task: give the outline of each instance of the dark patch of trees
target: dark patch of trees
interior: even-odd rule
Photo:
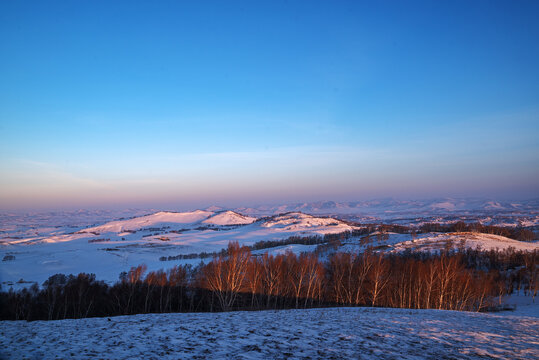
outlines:
[[[111,241],[110,238],[100,238],[96,239],[90,239],[89,238],[88,243],[98,243],[109,242]]]
[[[161,261],[171,261],[187,259],[203,259],[212,258],[219,255],[220,254],[226,254],[227,251],[228,250],[224,249],[219,252],[205,252],[195,253],[181,254],[173,256],[163,256],[158,259]]]

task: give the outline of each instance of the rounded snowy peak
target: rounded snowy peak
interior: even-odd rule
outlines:
[[[207,219],[203,221],[203,223],[217,225],[241,225],[250,224],[256,221],[257,219],[253,217],[246,216],[233,211],[224,211],[215,214]]]

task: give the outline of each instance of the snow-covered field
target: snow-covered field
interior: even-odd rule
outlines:
[[[307,359],[478,359],[488,358],[509,359],[539,359],[539,318],[512,315],[429,310],[369,308],[332,308],[326,309],[292,310],[248,312],[170,314],[156,314],[58,321],[0,321],[0,357],[8,359],[50,359],[54,358],[87,359],[103,358],[112,359],[268,359],[276,358]]]
[[[102,217],[110,213],[98,213],[94,216],[84,211],[70,222],[58,215],[48,217],[43,215],[21,219],[9,217],[1,217],[0,242],[0,283],[3,289],[17,289],[36,283],[41,284],[50,276],[59,273],[67,274],[94,273],[98,279],[112,283],[118,280],[119,274],[141,264],[146,264],[150,271],[171,268],[179,263],[196,265],[201,262],[200,257],[170,261],[160,261],[160,257],[217,252],[227,247],[229,242],[237,241],[242,245],[252,245],[259,241],[282,240],[292,236],[307,237],[350,231],[359,228],[338,219],[295,212],[259,218],[248,216],[232,211],[219,211],[197,210],[188,212],[158,212],[110,221],[102,221]],[[539,243],[526,243],[494,235],[464,233],[446,234],[420,234],[414,240],[410,234],[385,234],[379,237],[375,232],[367,243],[358,238],[347,239],[338,251],[362,252],[370,245],[377,251],[400,251],[408,249],[433,251],[445,248],[448,243],[458,246],[462,243],[468,247],[489,249],[513,247],[518,250],[533,250],[539,248]],[[297,253],[314,251],[317,245],[305,245],[293,244],[257,251],[257,255],[264,252],[275,254],[291,251]],[[101,218],[101,224],[92,223]]]

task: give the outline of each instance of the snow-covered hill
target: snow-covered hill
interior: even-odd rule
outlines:
[[[203,223],[217,225],[241,225],[250,224],[256,221],[256,218],[242,215],[233,211],[223,211],[212,216],[203,221]]]
[[[124,241],[135,240],[145,237],[147,241],[152,240],[154,236],[168,235],[168,241],[183,240],[186,236],[180,235],[187,231],[191,236],[195,231],[218,230],[227,231],[227,237],[231,234],[245,238],[250,236],[258,240],[273,240],[292,235],[319,235],[354,230],[353,226],[334,218],[313,216],[308,214],[297,212],[267,217],[259,219],[230,211],[213,212],[201,210],[187,212],[157,212],[153,214],[127,219],[112,221],[101,225],[85,228],[75,232],[50,236],[37,236],[14,238],[4,238],[2,242],[4,245],[64,242],[83,238],[91,240],[106,239],[110,241],[120,240]],[[231,226],[242,229],[234,231]],[[219,234],[211,234],[220,237]]]
[[[45,222],[41,225],[31,225],[26,228],[16,227],[11,231],[7,225],[0,233],[0,270],[0,284],[4,287],[21,287],[36,282],[40,284],[55,273],[74,274],[82,272],[95,273],[97,278],[112,282],[118,279],[120,273],[140,264],[146,264],[149,270],[165,269],[180,263],[198,264],[203,259],[197,254],[217,252],[226,247],[230,241],[237,241],[243,245],[252,245],[260,241],[281,240],[294,236],[299,237],[320,236],[354,230],[359,228],[334,217],[311,215],[298,211],[258,218],[228,210],[214,209],[216,211],[202,210],[183,212],[159,212],[111,221],[86,227],[56,226],[54,222]],[[419,234],[415,240],[410,234],[395,234],[379,235],[375,233],[367,239],[359,237],[348,239],[336,250],[360,252],[371,246],[377,251],[436,250],[445,248],[449,242],[454,247],[462,245],[475,248],[479,246],[483,249],[505,249],[509,247],[527,251],[539,248],[539,243],[525,243],[499,236],[467,233],[453,234]],[[257,251],[256,253],[310,252],[315,250],[318,245],[287,244]],[[175,261],[161,261],[160,258],[173,257]]]
[[[138,217],[126,220],[113,221],[102,225],[81,230],[82,233],[90,233],[94,232],[99,233],[103,233],[112,232],[119,233],[127,231],[135,231],[150,227],[154,228],[180,224],[189,224],[198,223],[209,218],[209,217],[215,213],[199,210],[180,213],[174,212],[158,212],[150,215]]]
[[[283,231],[295,231],[318,230],[317,233],[334,233],[346,231],[350,231],[354,228],[339,220],[332,218],[317,217],[299,212],[292,212],[272,217],[262,223],[261,226],[266,228],[279,229]]]
[[[218,225],[222,226],[229,225],[242,225],[251,224],[258,219],[248,216],[246,216],[230,210],[217,212],[198,210],[186,212],[179,212],[161,211],[157,213],[125,220],[112,221],[100,226],[96,226],[81,230],[80,233],[119,233],[132,231],[136,231],[148,228],[156,229],[161,228],[181,227],[182,229],[189,228],[203,224]]]
[[[159,359],[196,358],[215,359],[229,358],[262,359],[282,358],[305,359],[441,359],[481,359],[488,358],[511,359],[539,359],[539,319],[523,316],[448,311],[374,308],[327,308],[321,309],[245,312],[152,314],[88,319],[51,321],[0,321],[0,357],[13,359],[32,358],[59,358],[82,359],[106,358]]]
[[[242,215],[233,211],[227,211],[215,212],[199,210],[188,212],[159,212],[141,217],[137,217],[130,219],[109,222],[103,225],[87,228],[79,232],[84,233],[103,233],[114,232],[119,233],[129,231],[137,231],[146,228],[158,228],[178,226],[178,225],[190,227],[201,224],[226,225],[241,225],[250,224],[258,219]]]
[[[28,237],[4,238],[0,244],[0,256],[14,259],[0,262],[0,283],[4,286],[17,286],[16,282],[20,280],[41,283],[50,276],[59,273],[69,274],[82,272],[95,273],[98,278],[112,282],[118,279],[120,273],[140,264],[146,264],[151,271],[173,266],[178,262],[161,262],[160,257],[217,252],[226,247],[230,241],[237,241],[243,245],[252,245],[258,241],[281,240],[293,236],[305,237],[353,230],[354,227],[336,219],[318,217],[300,213],[293,213],[258,219],[230,211],[215,212],[199,210],[184,213],[170,212],[159,212],[133,218],[113,221],[100,225],[63,233],[56,231],[50,235],[33,235]],[[185,263],[198,264],[202,259],[181,260]]]

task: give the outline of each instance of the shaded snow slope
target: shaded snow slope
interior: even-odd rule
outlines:
[[[155,314],[58,321],[8,321],[0,322],[0,358],[59,358],[82,359],[106,358],[159,359],[195,358],[214,359],[233,358],[264,359],[281,358],[304,359],[441,359],[482,359],[487,358],[510,359],[539,359],[539,320],[533,317],[447,311],[373,308],[330,308],[324,309],[216,313]]]

